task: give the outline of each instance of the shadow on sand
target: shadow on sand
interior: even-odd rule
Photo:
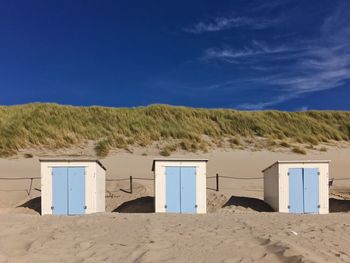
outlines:
[[[246,208],[251,209],[258,212],[274,212],[274,210],[266,203],[263,200],[255,198],[238,196],[231,196],[231,198],[225,203],[223,207],[230,206],[235,206],[242,207]]]
[[[118,207],[111,212],[128,213],[154,213],[154,197],[148,196],[144,196],[146,197],[142,197],[132,200],[123,203]]]
[[[329,201],[329,212],[333,213],[336,212],[349,212],[350,210],[350,200],[343,200],[334,198],[330,198]]]
[[[41,214],[41,197],[36,197],[32,199],[31,199],[20,205],[17,207],[22,207],[31,209],[35,211],[40,214]]]

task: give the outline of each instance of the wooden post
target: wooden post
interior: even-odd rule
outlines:
[[[216,191],[219,191],[219,175],[217,172],[216,177]]]
[[[132,195],[133,189],[132,180],[133,180],[131,175],[130,177],[130,192]]]
[[[28,194],[28,196],[30,196],[33,182],[33,178],[30,178],[30,186]]]

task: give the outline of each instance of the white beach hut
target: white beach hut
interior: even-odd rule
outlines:
[[[59,215],[79,215],[105,211],[105,167],[97,160],[70,160],[49,159],[45,160],[40,160],[41,164],[41,207],[42,215],[48,214]]]
[[[152,171],[154,172],[155,182],[155,212],[184,213],[206,213],[206,164],[208,160],[204,159],[157,159],[153,161]]]
[[[329,160],[306,160],[302,161],[278,161],[267,168],[263,170],[264,178],[264,201],[270,205],[276,212],[291,213],[302,213],[325,214],[329,213],[329,190],[328,186],[329,170]]]

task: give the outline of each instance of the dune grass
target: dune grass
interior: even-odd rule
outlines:
[[[302,143],[310,143],[314,145],[331,140],[342,141],[349,141],[350,135],[350,112],[324,111],[290,112],[268,111],[246,112],[242,111],[219,109],[202,109],[161,105],[154,105],[146,107],[130,108],[84,107],[65,106],[54,104],[41,104],[37,103],[15,106],[0,106],[0,156],[8,156],[16,154],[18,149],[29,147],[46,147],[52,149],[72,146],[90,140],[96,141],[97,145],[96,150],[99,155],[104,156],[108,154],[110,148],[126,148],[131,145],[146,146],[155,141],[168,140],[172,139],[181,141],[179,147],[185,150],[193,150],[205,148],[207,143],[203,138],[208,138],[220,145],[223,139],[237,136],[243,138],[263,137],[272,140],[283,140],[288,139]]]
[[[292,148],[292,152],[299,154],[306,155],[306,153],[305,149],[302,148],[298,146],[296,146]]]

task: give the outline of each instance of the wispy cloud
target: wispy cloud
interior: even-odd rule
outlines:
[[[191,26],[184,29],[184,31],[191,33],[198,34],[209,32],[213,32],[232,29],[232,28],[247,27],[254,29],[262,29],[267,27],[277,22],[277,20],[269,20],[262,18],[255,18],[239,16],[229,16],[225,17],[217,17],[213,18],[208,21],[201,21]]]
[[[272,106],[286,101],[297,97],[297,95],[295,94],[284,94],[277,97],[276,97],[272,100],[270,100],[265,102],[251,103],[244,103],[237,106],[237,108],[245,110],[262,110]]]
[[[292,66],[290,72],[285,72],[281,74],[273,75],[263,78],[251,80],[257,83],[272,86],[276,88],[278,92],[282,92],[282,95],[278,96],[267,102],[261,102],[254,104],[243,104],[238,106],[239,108],[250,109],[260,109],[270,107],[274,105],[282,103],[291,99],[297,98],[305,94],[325,90],[333,89],[344,85],[350,78],[350,49],[345,47],[339,50],[338,47],[329,48],[319,47],[314,47],[313,51],[304,52],[300,54],[300,58],[296,64]]]
[[[303,112],[308,110],[308,107],[307,106],[303,106],[301,107],[296,109],[296,111]]]
[[[236,106],[242,109],[261,109],[270,108],[276,105],[302,96],[309,93],[325,90],[333,89],[345,85],[350,79],[350,24],[348,17],[349,3],[338,7],[334,13],[325,19],[323,24],[320,28],[320,32],[319,37],[289,44],[289,46],[275,46],[254,41],[250,47],[246,47],[240,50],[234,50],[229,48],[219,49],[208,49],[203,56],[207,59],[213,59],[240,66],[245,65],[264,68],[264,76],[250,79],[252,85],[257,86],[270,87],[272,94],[279,94],[271,99],[254,103],[246,103]],[[284,60],[286,63],[278,69],[274,68],[269,69],[269,66],[274,64],[277,60]]]
[[[229,48],[211,48],[206,50],[203,57],[205,59],[216,59],[232,63],[239,63],[241,58],[254,57],[265,55],[269,55],[294,51],[294,48],[283,46],[277,46],[273,47],[269,46],[262,42],[257,41],[253,40],[251,45],[240,50],[236,50]]]

